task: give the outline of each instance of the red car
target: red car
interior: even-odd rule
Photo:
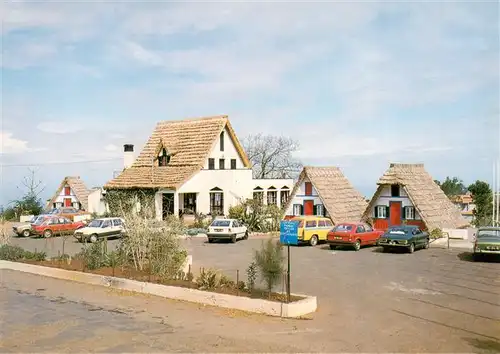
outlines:
[[[374,230],[370,225],[363,223],[342,223],[336,225],[327,235],[327,242],[332,250],[336,249],[337,246],[346,246],[353,247],[357,252],[362,246],[369,245],[376,245],[380,237],[384,232],[380,230]]]
[[[74,222],[67,218],[59,216],[55,216],[45,219],[41,224],[32,224],[32,231],[35,235],[42,236],[47,238],[54,235],[72,234],[75,230],[85,226],[85,224],[81,221]]]

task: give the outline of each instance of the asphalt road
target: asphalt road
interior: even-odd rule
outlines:
[[[205,335],[224,338],[215,350],[210,340],[192,342],[192,338],[181,335],[167,345],[160,339],[156,348],[166,351],[178,350],[201,351],[362,352],[487,352],[496,353],[500,351],[500,262],[471,262],[469,252],[439,249],[418,250],[413,254],[398,253],[394,254],[380,253],[377,248],[365,248],[358,252],[343,250],[333,252],[321,245],[316,247],[292,247],[291,252],[292,292],[318,295],[318,312],[310,316],[310,320],[278,320],[260,316],[236,317],[226,321],[214,315],[215,326],[209,325],[214,310],[186,312],[182,320],[186,330],[196,330],[203,339]],[[263,241],[258,239],[229,243],[207,244],[203,238],[182,240],[193,256],[194,270],[200,267],[214,267],[235,278],[237,268],[242,279],[256,247]],[[3,282],[9,306],[0,306],[8,311],[18,302],[30,304],[23,313],[25,323],[30,323],[32,316],[39,322],[55,322],[54,316],[80,318],[82,328],[87,328],[86,321],[90,321],[90,328],[102,326],[115,331],[114,321],[102,315],[102,322],[75,305],[64,305],[63,309],[49,316],[46,307],[63,305],[52,303],[42,296],[28,301],[13,295],[12,279],[31,277],[27,275],[11,275]],[[132,334],[150,322],[153,314],[142,314],[140,319],[132,316],[117,327],[116,331]],[[88,290],[91,295],[83,297],[88,302],[110,301],[107,294],[95,296],[95,291]],[[59,334],[53,344],[46,343],[47,350],[59,350],[63,336]],[[25,281],[24,289],[31,297],[37,292],[33,281]],[[209,311],[202,321],[208,321],[205,326],[196,327],[196,315]],[[112,302],[122,307],[130,297],[120,295]],[[240,341],[245,332],[260,334],[248,342]],[[151,350],[141,344],[127,351]],[[32,247],[32,240],[16,240],[23,245]],[[99,335],[99,331],[91,328],[89,335]],[[177,303],[168,301],[169,306],[181,306]],[[21,347],[27,351],[33,351],[33,347]],[[154,299],[160,304],[166,300]],[[262,333],[274,333],[271,337]],[[74,345],[77,351],[78,339]],[[35,340],[39,335],[34,331]],[[41,244],[46,240],[36,240]],[[143,305],[135,305],[136,310]]]

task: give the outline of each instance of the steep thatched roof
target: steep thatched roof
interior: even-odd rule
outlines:
[[[367,208],[364,214],[364,218],[370,218],[371,211],[381,192],[384,185],[400,184],[406,192],[409,198],[429,230],[437,228],[460,228],[467,227],[469,224],[462,216],[460,212],[434,181],[430,174],[425,169],[423,164],[409,164],[391,163],[389,168],[377,183],[379,186]]]
[[[202,169],[221,132],[227,129],[229,135],[246,167],[251,168],[250,162],[230,124],[228,117],[224,115],[211,117],[172,121],[163,121],[158,123],[150,138],[132,166],[126,169],[118,176],[106,184],[104,188],[108,189],[145,188],[156,188],[177,189],[197,172]],[[159,167],[155,162],[159,153],[164,147],[171,157],[168,165]]]
[[[293,198],[306,178],[311,182],[323,203],[324,206],[330,217],[335,224],[341,222],[359,222],[366,207],[367,203],[363,197],[350,183],[338,167],[318,167],[306,166],[303,169],[287,203],[286,210],[293,202]]]
[[[83,209],[88,210],[88,197],[90,192],[85,185],[82,179],[78,176],[68,176],[64,178],[56,192],[53,196],[49,202],[49,206],[53,204],[65,186],[69,186],[82,206]]]

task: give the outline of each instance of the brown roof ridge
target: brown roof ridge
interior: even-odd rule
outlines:
[[[174,124],[190,122],[213,120],[228,119],[228,115],[217,115],[213,116],[208,116],[192,117],[184,118],[176,120],[164,120],[157,122],[157,126],[165,124]]]
[[[422,163],[412,163],[414,164],[408,163],[390,163],[390,167],[415,168],[424,168],[424,164]]]

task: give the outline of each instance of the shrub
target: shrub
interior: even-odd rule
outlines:
[[[100,242],[93,243],[88,246],[83,247],[81,252],[75,255],[75,258],[81,259],[86,269],[92,270],[100,268],[106,266],[106,253],[104,252],[103,241],[98,241]]]
[[[0,246],[0,260],[13,261],[18,261],[24,258],[25,253],[24,249],[18,246],[9,245],[5,244],[5,245]]]
[[[209,270],[202,269],[202,270],[199,276],[197,277],[196,282],[197,285],[200,290],[211,290],[216,288],[220,286],[220,279],[216,270],[212,269],[207,269]]]
[[[253,291],[255,289],[255,285],[257,278],[257,266],[255,262],[252,262],[247,269],[246,274],[247,272],[247,286],[249,290],[249,291]]]
[[[438,228],[434,228],[429,234],[431,239],[436,239],[443,238],[444,236],[444,234],[442,230]]]
[[[23,257],[23,259],[27,260],[38,261],[42,261],[46,260],[47,256],[45,252],[35,252],[25,251]]]
[[[259,270],[261,278],[266,284],[269,294],[271,294],[272,288],[280,281],[284,268],[283,264],[285,259],[281,243],[275,241],[270,237],[266,242],[263,242],[260,250],[256,250],[254,257],[255,263]]]
[[[122,250],[118,249],[105,254],[104,258],[104,262],[103,262],[106,266],[114,268],[123,265],[126,261],[125,255],[123,254]]]
[[[278,231],[280,222],[282,215],[282,209],[281,209],[275,205],[264,205],[260,200],[254,199],[249,199],[229,208],[229,218],[241,220],[248,228],[252,232],[261,232]]]
[[[223,274],[221,274],[219,280],[219,286],[222,287],[231,288],[235,288],[235,282],[225,275]]]
[[[244,281],[238,281],[238,283],[236,285],[238,290],[243,291],[245,290],[246,286]]]

